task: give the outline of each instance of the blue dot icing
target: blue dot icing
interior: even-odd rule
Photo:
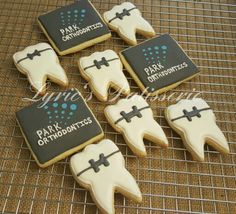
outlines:
[[[58,113],[57,109],[56,111],[55,109],[54,113]]]
[[[141,50],[144,52],[147,50],[143,49]]]
[[[157,50],[160,48],[157,46],[155,46],[154,49]]]
[[[45,107],[44,105],[44,109],[48,109],[48,108],[47,104]]]
[[[62,106],[63,109],[66,109],[67,108],[67,104],[65,103],[63,103]]]
[[[150,56],[151,55],[154,53],[150,52]]]
[[[73,112],[71,112],[68,114],[72,116],[73,114]]]
[[[166,50],[167,48],[167,46],[165,45],[163,45],[161,46],[162,50]]]
[[[51,114],[50,110],[49,112],[48,110],[47,114]]]
[[[58,107],[58,103],[54,102],[53,105],[53,107],[56,107],[54,108]]]
[[[74,10],[74,13],[78,13],[78,10]]]
[[[52,119],[52,116],[49,116],[49,119]]]
[[[148,49],[149,50],[151,50],[150,46]]]
[[[65,114],[65,111],[63,110],[60,112],[63,114]]]
[[[68,14],[72,13],[70,12],[72,11],[67,11]]]
[[[149,60],[149,58],[146,58],[146,60]]]
[[[154,53],[159,54],[159,52],[157,51]]]
[[[60,117],[58,116],[57,114],[56,118]]]
[[[77,109],[77,105],[75,104],[71,104],[70,107],[70,109],[74,111],[75,110]]]
[[[61,119],[64,119],[64,116],[61,116]]]
[[[163,54],[166,54],[166,51],[163,51]]]
[[[87,11],[84,9],[82,9],[81,12],[84,13]]]
[[[49,121],[49,123],[52,123],[52,121]]]
[[[70,117],[67,117],[67,119],[70,119]]]

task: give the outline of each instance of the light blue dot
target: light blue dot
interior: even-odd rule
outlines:
[[[63,109],[66,109],[67,108],[67,104],[65,103],[63,103],[62,106]]]
[[[64,119],[64,116],[61,116],[61,119]]]
[[[50,110],[49,112],[48,110],[47,114],[51,114]]]
[[[161,46],[162,50],[167,50],[167,46],[165,45],[163,45]]]
[[[52,123],[52,121],[49,121],[49,123]]]
[[[58,113],[57,109],[56,111],[55,109],[54,113]]]
[[[85,15],[83,14],[81,14],[81,17],[85,17]]]
[[[62,124],[62,121],[60,121],[60,124]]]
[[[84,9],[82,9],[81,12],[84,13],[87,11]]]
[[[148,49],[149,50],[151,50],[150,46]]]
[[[155,61],[153,61],[153,64],[155,64]]]
[[[166,57],[167,56],[163,56],[164,60]]]
[[[45,107],[44,105],[44,109],[48,109],[48,108],[47,104]]]
[[[157,51],[154,53],[159,54],[159,52]]]
[[[154,53],[150,52],[150,56],[151,55]]]
[[[60,117],[58,116],[57,114],[56,118]]]
[[[147,53],[144,53],[144,56],[147,56]]]
[[[76,15],[75,13],[74,17],[78,17],[77,13]]]
[[[71,112],[68,114],[72,116],[73,114],[73,112]]]
[[[67,117],[67,119],[70,119],[70,117]]]
[[[56,103],[53,103],[53,107],[56,107],[54,108],[58,107],[58,103],[54,102]]]
[[[78,10],[74,10],[74,13],[78,13]]]
[[[71,11],[67,11],[68,14],[71,14]]]
[[[166,54],[166,51],[161,52],[164,54]]]
[[[60,112],[63,114],[65,114],[65,111],[63,110]]]
[[[65,121],[64,125],[68,124],[66,123]]]
[[[154,57],[151,57],[151,59],[154,59]]]
[[[71,104],[70,109],[73,110],[73,111],[77,109],[77,105],[75,104]]]
[[[68,15],[68,19],[69,18],[72,16]]]
[[[61,12],[59,13],[62,15],[65,13]]]
[[[159,47],[157,46],[154,47],[155,50],[159,50]]]
[[[146,58],[146,60],[149,60],[149,58]]]
[[[143,49],[141,50],[144,52],[147,50]]]
[[[157,59],[159,59],[159,56],[157,56]]]
[[[81,23],[83,20],[84,19],[80,19]]]

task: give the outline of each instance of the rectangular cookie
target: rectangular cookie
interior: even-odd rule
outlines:
[[[90,46],[103,41],[111,37],[110,31],[98,12],[91,3],[87,0],[79,0],[74,3],[60,8],[45,14],[38,16],[38,22],[41,28],[49,40],[52,45],[59,55],[65,55],[71,53],[76,52]]]
[[[76,152],[86,146],[102,138],[104,134],[102,128],[83,98],[78,90],[72,89],[61,93],[51,97],[48,96],[45,100],[40,100],[31,105],[16,112],[17,121],[21,129],[22,133],[31,152],[37,163],[41,167],[46,167]]]
[[[198,69],[191,59],[187,55],[175,40],[170,36],[170,35],[166,34],[161,36],[150,39],[133,47],[127,49],[120,52],[121,59],[125,66],[127,70],[134,79],[143,92],[152,96],[162,93],[171,89],[177,86],[181,83],[192,78],[199,73]]]

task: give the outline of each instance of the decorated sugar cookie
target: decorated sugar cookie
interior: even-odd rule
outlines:
[[[120,5],[114,6],[111,10],[104,13],[104,18],[109,27],[115,31],[117,31],[120,36],[129,44],[132,45],[136,45],[137,43],[136,36],[136,32],[143,35],[144,36],[148,37],[152,37],[156,34],[152,26],[143,18],[141,13],[137,7],[133,4],[129,2],[125,2]]]
[[[125,167],[124,159],[120,151],[116,145],[110,140],[105,139],[96,144],[90,145],[86,147],[83,151],[72,156],[70,160],[70,166],[73,176],[78,183],[85,188],[89,190],[94,200],[97,205],[104,213],[113,214],[115,213],[114,204],[114,195],[115,191],[121,193],[127,197],[141,203],[142,196],[138,186],[133,176],[129,173]]]
[[[61,66],[58,58],[55,52],[49,44],[45,43],[38,43],[38,44],[26,47],[25,49],[14,54],[13,57],[14,63],[19,71],[27,76],[32,87],[39,93],[44,94],[46,89],[46,80],[49,79],[58,84],[65,87],[68,86],[68,80],[66,74],[64,70]]]
[[[56,51],[57,51],[59,55],[64,55],[76,52],[90,46],[103,41],[111,37],[110,31],[108,27],[103,20],[98,12],[89,0],[78,0],[73,3],[56,9],[45,14],[40,15],[38,18],[38,22],[40,27],[43,31]]]
[[[216,119],[212,109],[210,107],[202,98],[196,98],[192,100],[181,100],[176,104],[169,106],[166,110],[166,118],[171,127],[181,136],[186,147],[195,159],[199,161],[204,161],[204,144],[207,143],[219,151],[226,154],[229,153],[229,147],[226,139],[219,127],[216,124]]]
[[[192,78],[200,72],[194,63],[187,55],[184,51],[174,39],[170,35],[166,34],[158,37],[155,37],[143,42],[133,47],[128,48],[120,52],[120,56],[123,63],[126,69],[130,74],[133,78],[142,91],[144,93],[149,95],[154,96],[167,91]]]
[[[112,127],[123,135],[125,140],[130,148],[136,155],[141,156],[146,156],[146,150],[144,145],[143,138],[145,138],[151,141],[164,147],[168,147],[168,142],[165,134],[159,124],[155,121],[153,117],[153,113],[149,105],[143,97],[138,95],[133,96],[126,99],[122,99],[117,102],[117,104],[113,105],[107,106],[104,111],[106,117],[108,121]]]
[[[75,89],[70,89],[72,90],[65,91],[55,94],[51,94],[43,99],[38,101],[33,104],[22,109],[16,112],[16,118],[26,142],[33,156],[40,167],[46,167],[74,153],[83,148],[87,145],[101,139],[104,136],[103,131],[99,123],[81,95],[80,92]]]
[[[105,50],[107,51],[93,53],[93,54],[87,57],[82,57],[79,61],[79,67],[82,75],[89,83],[91,89],[98,99],[102,101],[106,101],[108,96],[108,90],[110,86],[114,88],[120,92],[126,95],[130,93],[130,88],[127,80],[122,70],[123,66],[118,55],[114,51],[110,50]]]

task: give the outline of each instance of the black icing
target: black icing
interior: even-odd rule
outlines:
[[[119,58],[115,58],[107,60],[105,57],[102,57],[102,59],[100,61],[96,60],[93,61],[94,65],[89,66],[84,68],[84,70],[86,70],[90,68],[95,67],[98,69],[101,69],[102,65],[106,66],[107,67],[109,66],[109,62],[116,60],[119,60]]]
[[[92,5],[88,0],[79,0],[74,3],[55,10],[43,15],[39,16],[38,19],[42,25],[51,39],[60,51],[64,51],[76,46],[84,43],[96,38],[110,33],[109,29]]]
[[[135,46],[127,49],[121,52],[127,62],[132,69],[139,80],[142,84],[144,88],[146,88],[147,92],[154,92],[158,90],[184,80],[189,77],[194,75],[199,72],[196,66],[190,59],[173,38],[170,35],[166,34],[161,36],[153,38]]]
[[[64,153],[69,150],[85,143],[89,140],[101,134],[102,130],[92,113],[77,90],[71,89],[53,97],[47,104],[42,107],[42,101],[39,101],[29,106],[22,109],[16,113],[16,116],[23,133],[30,147],[40,164],[43,164]]]
[[[41,56],[41,52],[43,52],[49,50],[53,50],[51,48],[47,48],[45,49],[39,50],[35,49],[33,53],[27,53],[26,57],[23,58],[17,61],[17,63],[19,63],[27,59],[32,60],[35,58],[33,57],[40,56]]]
[[[98,173],[100,170],[99,166],[104,165],[106,167],[110,165],[109,161],[107,159],[114,155],[115,155],[115,154],[120,152],[120,150],[117,150],[113,152],[106,156],[102,153],[99,155],[99,159],[96,161],[93,160],[95,159],[91,159],[88,161],[90,165],[90,167],[88,167],[78,173],[77,172],[77,176],[79,176],[86,172],[87,171],[91,169],[93,169],[95,173]]]
[[[171,120],[172,122],[183,118],[187,118],[187,120],[191,122],[193,117],[195,117],[195,116],[199,118],[201,118],[201,116],[200,112],[212,109],[210,108],[197,109],[196,105],[195,107],[194,105],[192,108],[192,111],[189,112],[185,109],[183,109],[183,116],[178,117]]]
[[[100,61],[94,60],[94,65],[98,68],[96,69],[101,69],[101,66],[104,65],[108,67],[109,65],[109,64],[105,57],[102,57],[102,59]]]
[[[132,111],[131,111],[127,113],[125,111],[121,111],[120,114],[123,117],[119,118],[116,122],[115,120],[115,124],[116,124],[125,119],[127,123],[130,123],[132,118],[135,117],[141,118],[142,116],[141,111],[145,109],[150,108],[150,106],[148,106],[138,109],[137,106],[132,106]]]
[[[123,19],[123,17],[132,15],[130,14],[130,10],[131,11],[138,8],[135,7],[127,10],[125,7],[121,13],[119,13],[117,12],[115,17],[111,19],[108,21],[109,23],[116,19],[124,20]]]
[[[102,152],[99,156],[99,160],[95,161],[94,160],[94,159],[89,160],[89,162],[91,166],[91,169],[92,167],[95,173],[96,171],[96,173],[100,171],[100,170],[99,166],[102,165],[106,166],[106,167],[110,165],[110,163],[108,161],[106,155],[105,157],[103,153]]]

